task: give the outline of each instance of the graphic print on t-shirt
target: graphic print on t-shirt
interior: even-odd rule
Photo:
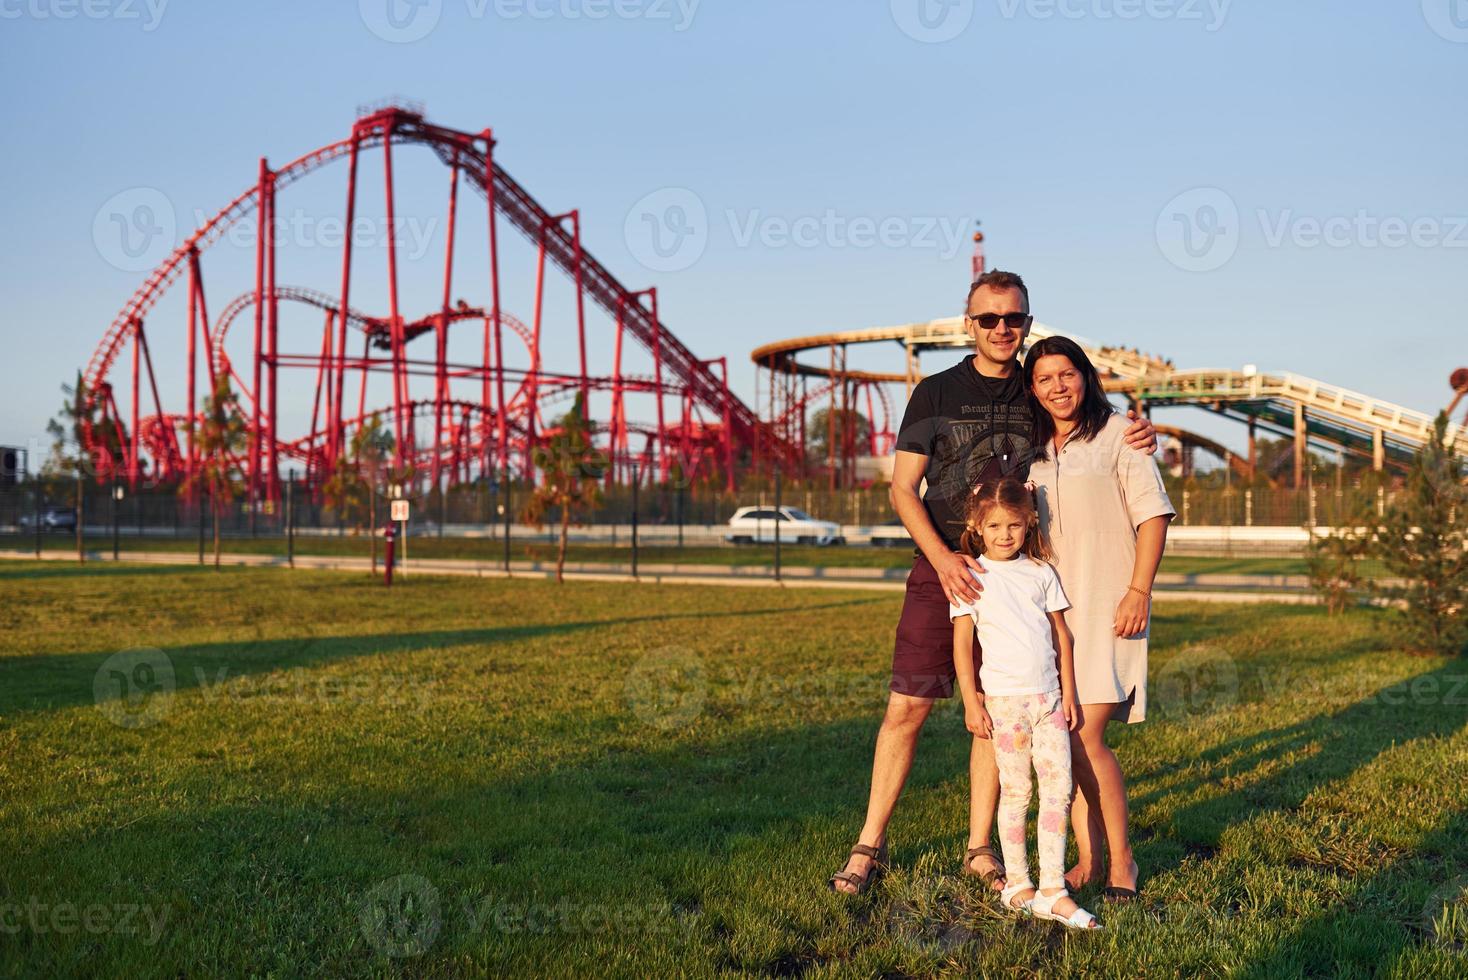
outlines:
[[[941,498],[960,520],[966,497],[976,486],[1016,473],[1024,477],[1030,459],[1032,422],[1028,406],[992,402],[968,407],[977,411],[971,418],[940,421],[936,435],[932,471],[936,470],[936,483],[930,483],[929,496]]]
[[[963,528],[963,515],[967,496],[977,484],[1009,475],[1025,478],[1032,453],[1033,418],[1019,373],[1003,379],[988,379],[977,374],[970,356],[947,370],[924,379],[914,391],[903,420],[897,448],[929,457],[924,475],[928,486],[922,497],[933,524],[950,548],[957,548]]]

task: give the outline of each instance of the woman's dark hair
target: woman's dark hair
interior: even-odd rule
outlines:
[[[1033,381],[1035,368],[1041,358],[1048,356],[1065,356],[1082,376],[1083,389],[1077,427],[1072,438],[1082,442],[1088,441],[1100,433],[1115,410],[1107,398],[1098,372],[1081,347],[1071,339],[1057,335],[1040,339],[1029,348],[1024,361],[1024,380],[1032,411],[1034,427],[1034,459],[1047,459],[1055,432],[1054,420],[1035,395]]]

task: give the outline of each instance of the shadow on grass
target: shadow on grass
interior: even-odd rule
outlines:
[[[403,874],[431,888],[439,920],[428,949],[408,973],[505,972],[537,965],[541,973],[616,963],[626,975],[655,963],[662,972],[791,974],[849,965],[866,944],[891,942],[893,908],[884,892],[850,905],[825,893],[824,883],[859,824],[878,715],[728,735],[654,737],[627,712],[602,718],[615,732],[589,757],[479,775],[461,762],[485,749],[473,731],[435,725],[432,745],[339,727],[326,732],[336,770],[279,790],[221,788],[207,766],[169,777],[168,805],[116,827],[92,824],[78,834],[22,844],[10,880],[44,892],[58,879],[74,894],[168,906],[174,918],[145,963],[152,972],[190,972],[215,959],[243,972],[298,973],[303,954],[321,974],[361,972],[367,960],[386,968],[361,911],[373,889]],[[1409,680],[1341,711],[1277,729],[1273,739],[1236,740],[1259,766],[1287,745],[1322,743],[1321,751],[1252,786],[1185,809],[1174,833],[1180,844],[1216,844],[1225,829],[1244,818],[1296,808],[1310,791],[1344,777],[1402,741],[1451,735],[1463,727],[1461,712],[1390,703]],[[1455,814],[1410,857],[1371,876],[1349,907],[1299,910],[1300,924],[1288,940],[1251,956],[1252,976],[1373,973],[1375,951],[1399,955],[1420,937],[1399,919],[1382,922],[1382,908],[1395,909],[1414,866],[1451,851],[1466,829]],[[947,717],[933,717],[918,754],[907,798],[965,782],[968,741]],[[1017,955],[1013,967],[1056,967],[1066,954],[1059,933],[1020,930],[999,916],[973,923],[976,948]],[[910,823],[899,806],[894,862],[914,869],[929,851],[954,866],[963,838]],[[658,911],[666,933],[610,928],[615,915]],[[1169,847],[1154,836],[1138,846],[1144,869],[1170,862]],[[44,963],[57,952],[29,934],[17,937],[19,953]],[[527,909],[551,912],[544,930],[525,927]],[[114,967],[112,939],[96,939],[93,951]],[[1141,969],[1151,954],[1141,949],[1114,962]],[[1449,678],[1459,666],[1448,665],[1420,677]],[[1367,944],[1359,936],[1373,929],[1386,935]],[[579,925],[590,910],[601,927]]]
[[[1468,704],[1468,663],[1451,662],[1390,685],[1339,711],[1235,739],[1199,754],[1203,761],[1227,764],[1212,777],[1238,786],[1232,791],[1188,804],[1172,814],[1167,825],[1138,831],[1134,836],[1138,864],[1145,870],[1174,866],[1188,856],[1214,861],[1224,833],[1230,828],[1274,814],[1293,814],[1315,790],[1346,779],[1391,749],[1416,741],[1450,738],[1468,729],[1468,714],[1456,705]],[[1365,904],[1319,911],[1300,931],[1254,959],[1259,976],[1334,974],[1343,968],[1342,956],[1354,968],[1366,969],[1374,959],[1351,959],[1352,952],[1397,955],[1417,939],[1396,914],[1383,915],[1377,898],[1400,889],[1404,876],[1387,868],[1368,878],[1359,895]],[[1401,865],[1456,853],[1445,844],[1454,828],[1462,829],[1463,816],[1457,814]],[[1301,757],[1249,782],[1249,773],[1296,754]],[[1135,800],[1137,811],[1166,794],[1161,793]],[[1302,940],[1319,940],[1306,947]]]
[[[207,684],[224,668],[231,677],[302,667],[351,658],[466,645],[496,646],[550,636],[647,623],[799,613],[881,602],[881,597],[839,600],[779,608],[680,613],[497,627],[436,630],[404,633],[253,639],[155,648],[173,668],[175,692]],[[5,684],[0,685],[0,716],[19,711],[53,710],[94,701],[93,681],[100,666],[118,650],[64,654],[37,654],[0,659]]]
[[[446,778],[445,762],[476,747],[470,732],[450,737],[408,775],[408,748],[383,747],[374,733],[334,733],[345,772],[394,772],[392,792],[366,780],[310,781],[314,788],[252,794],[252,802],[209,803],[212,794],[189,795],[118,827],[90,825],[81,833],[25,845],[7,877],[24,893],[63,887],[94,902],[126,901],[170,909],[172,917],[157,946],[144,952],[108,937],[92,939],[93,965],[146,953],[149,972],[192,972],[210,957],[247,972],[298,973],[304,954],[322,976],[362,972],[367,961],[389,964],[374,948],[360,911],[371,889],[399,875],[415,875],[431,886],[443,925],[430,949],[409,972],[432,973],[430,963],[510,966],[538,961],[553,974],[590,955],[614,957],[625,976],[641,955],[652,963],[683,959],[689,976],[731,968],[766,972],[811,956],[809,929],[748,947],[734,938],[750,929],[751,906],[817,902],[832,930],[847,908],[825,892],[824,877],[845,852],[821,825],[839,821],[843,836],[858,825],[877,717],[692,743],[660,738],[653,749],[609,749],[583,762],[481,780]],[[961,777],[967,746],[955,739],[945,747],[930,745],[914,772],[910,792]],[[573,918],[564,927],[514,928],[526,910],[567,905]],[[33,935],[14,936],[12,952],[42,966],[58,951]],[[662,909],[669,934],[643,932],[637,916]],[[575,915],[596,910],[603,928],[578,927]],[[619,913],[634,916],[629,930],[604,928]],[[508,929],[490,913],[504,907],[516,913]],[[850,778],[811,779],[811,773],[844,773]]]
[[[1433,890],[1446,884],[1458,886],[1447,894],[1438,891],[1433,897],[1451,899],[1468,881],[1463,876],[1468,867],[1462,855],[1462,842],[1468,838],[1468,814],[1458,811],[1451,814],[1410,853],[1385,863],[1364,877],[1347,904],[1318,908],[1271,949],[1260,952],[1241,965],[1237,976],[1251,980],[1272,980],[1277,977],[1342,975],[1344,957],[1363,974],[1398,975],[1397,964],[1414,951],[1425,952],[1439,961],[1399,975],[1447,975],[1436,971],[1444,967],[1456,970],[1459,976],[1468,975],[1468,963],[1463,950],[1432,945],[1440,941],[1432,932],[1432,920],[1440,903],[1427,901]]]

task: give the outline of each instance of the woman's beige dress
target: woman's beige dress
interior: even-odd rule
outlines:
[[[1119,703],[1115,719],[1135,724],[1145,719],[1148,629],[1136,638],[1125,639],[1114,636],[1115,612],[1130,583],[1135,560],[1137,528],[1148,519],[1176,513],[1166,493],[1157,464],[1151,456],[1125,446],[1123,436],[1130,423],[1122,415],[1114,415],[1090,442],[1067,442],[1057,455],[1051,443],[1047,459],[1032,462],[1029,478],[1036,484],[1041,530],[1049,542],[1064,590],[1072,605],[1065,615],[1073,637],[1078,701],[1083,704]]]

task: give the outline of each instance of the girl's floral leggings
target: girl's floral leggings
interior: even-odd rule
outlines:
[[[1064,864],[1069,806],[1072,790],[1070,737],[1061,707],[1060,691],[1042,694],[986,697],[986,706],[993,724],[992,736],[1000,782],[1000,795],[997,818],[1007,881],[1012,884],[1030,881],[1026,853],[1026,821],[1032,789],[1031,762],[1039,780],[1038,851],[1041,889],[1064,888]]]

